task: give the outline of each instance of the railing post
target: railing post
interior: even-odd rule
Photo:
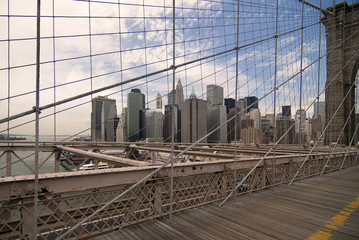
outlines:
[[[55,162],[54,160],[55,164],[55,172],[59,172],[60,170],[60,162],[61,150],[55,150]]]
[[[8,150],[6,152],[6,174],[7,178],[9,176],[11,176],[11,152],[12,151]]]

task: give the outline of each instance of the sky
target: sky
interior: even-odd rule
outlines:
[[[172,1],[158,0],[101,0],[97,1],[43,0],[41,4],[40,106],[42,106],[107,86],[168,68],[173,65],[173,40]],[[278,41],[273,37],[276,33],[276,1],[240,1],[238,46],[242,46],[238,52],[238,98],[254,95],[260,98],[272,90],[276,81],[279,88],[276,95],[276,113],[281,112],[281,105],[292,105],[292,113],[301,106],[306,109],[314,100],[319,92],[323,90],[326,81],[325,58],[321,60],[319,69],[319,50],[322,56],[326,50],[324,25],[317,24],[298,31],[302,25],[302,3],[296,0],[286,1],[280,0],[278,11]],[[215,54],[216,56],[179,67],[175,70],[175,82],[181,79],[186,99],[193,88],[199,98],[206,99],[206,86],[211,83],[224,87],[224,96],[234,98],[236,94],[236,50],[221,53],[237,46],[237,5],[235,1],[226,0],[212,1],[183,0],[176,1],[175,42],[175,66]],[[35,104],[36,15],[36,0],[0,0],[0,119],[32,109]],[[170,70],[126,84],[45,110],[41,111],[40,134],[53,134],[64,135],[80,133],[89,134],[91,107],[91,98],[98,96],[106,96],[116,100],[118,115],[126,106],[126,96],[131,88],[139,88],[146,96],[146,107],[154,109],[157,92],[162,95],[164,104],[167,104],[167,95],[172,89],[174,71]],[[0,125],[0,133],[29,134],[34,134],[34,114]],[[312,7],[304,6],[303,27],[319,22],[321,13]],[[274,112],[274,93],[262,99],[259,104],[262,115]],[[323,8],[331,5],[333,1],[323,1]],[[319,6],[321,2],[312,0],[312,3]],[[301,68],[307,68],[302,74],[298,74]],[[302,95],[298,94],[302,85]],[[323,93],[319,98],[324,101]]]

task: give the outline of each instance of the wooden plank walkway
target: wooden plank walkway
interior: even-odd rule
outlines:
[[[348,169],[293,183],[292,186],[283,185],[238,197],[227,202],[223,207],[219,208],[217,203],[173,214],[173,221],[171,222],[168,216],[134,225],[99,236],[92,239],[205,239],[306,239],[314,236],[310,239],[359,239],[359,165]]]

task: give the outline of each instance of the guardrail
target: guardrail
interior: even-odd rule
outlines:
[[[38,239],[56,239],[72,227],[101,207],[157,168],[156,166],[145,166],[141,167],[132,167],[75,172],[53,173],[39,175]],[[235,187],[238,182],[256,165],[260,158],[248,158],[237,161],[231,160],[223,160],[207,162],[192,162],[175,164],[173,173],[174,177],[172,211],[176,212],[214,202],[223,200]],[[95,216],[88,222],[83,224],[66,238],[84,238],[169,214],[170,208],[170,167],[165,167],[156,174],[142,184],[128,192],[124,197],[114,202],[107,208]],[[0,239],[33,238],[33,184],[34,176],[7,177],[0,179]],[[270,187],[275,185],[289,182],[293,177],[307,155],[295,155],[275,156],[275,163],[272,157],[267,157],[255,170],[251,175],[237,190],[235,194],[240,195]],[[335,152],[328,163],[329,153],[311,154],[298,175],[297,179],[320,175],[325,165],[325,172],[335,171],[340,169],[345,158],[343,167],[349,167],[357,164],[357,151]],[[233,172],[237,174],[236,179]]]

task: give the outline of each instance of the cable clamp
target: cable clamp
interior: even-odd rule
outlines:
[[[41,113],[40,109],[35,107],[34,105],[32,108],[34,112],[39,113],[37,114],[41,114]]]
[[[177,66],[173,65],[172,66],[171,64],[170,69],[172,69],[176,70],[177,68]]]

